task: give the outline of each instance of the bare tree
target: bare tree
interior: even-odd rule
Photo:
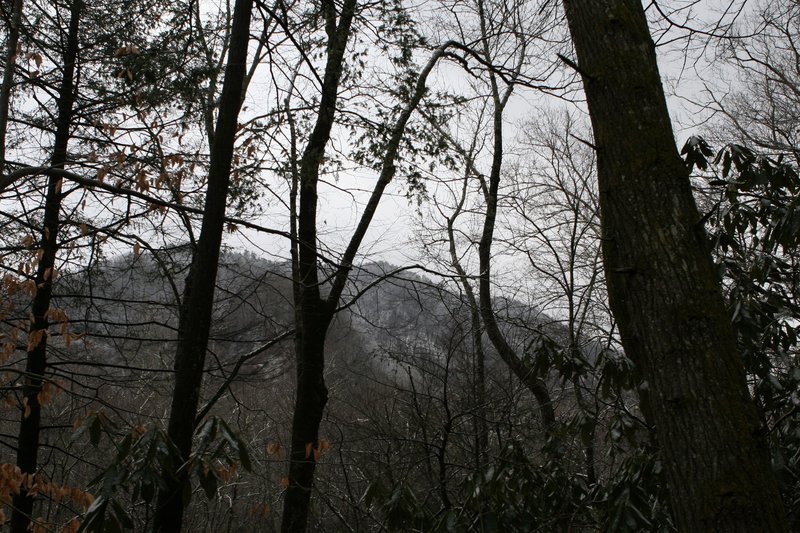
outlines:
[[[338,22],[333,4],[325,7],[328,38],[328,54],[320,104],[314,129],[301,158],[298,171],[299,191],[295,248],[292,252],[296,302],[297,392],[293,423],[290,471],[282,527],[284,532],[305,530],[316,459],[314,450],[318,450],[319,426],[327,399],[327,388],[324,381],[324,344],[327,330],[338,307],[356,256],[367,232],[386,188],[393,178],[407,123],[424,95],[428,75],[453,42],[447,42],[439,46],[416,77],[411,92],[391,127],[380,158],[380,173],[352,236],[331,277],[331,286],[326,298],[321,296],[316,210],[320,168],[334,121],[339,81],[344,68],[344,56],[356,3],[347,1],[343,6]]]
[[[719,112],[722,119],[713,122],[722,129],[711,132],[711,138],[722,143],[735,141],[767,153],[790,155],[796,165],[800,163],[800,111],[800,51],[794,46],[799,36],[800,8],[795,2],[781,1],[777,2],[757,2],[750,13],[731,34],[717,38],[718,59],[722,60],[721,79],[732,66],[735,77],[727,87],[718,87],[719,81],[707,85],[711,108]]]

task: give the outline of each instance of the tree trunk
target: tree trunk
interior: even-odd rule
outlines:
[[[456,246],[455,227],[456,219],[462,214],[467,195],[467,189],[472,170],[474,147],[474,142],[468,153],[467,171],[463,179],[463,184],[460,198],[452,215],[447,219],[446,228],[448,238],[450,261],[458,276],[469,307],[470,316],[473,365],[472,379],[475,398],[475,412],[473,416],[473,426],[475,434],[475,471],[481,471],[485,459],[484,454],[488,452],[489,440],[486,393],[485,366],[485,353],[483,347],[483,330],[480,313],[480,309],[471,284],[461,263]]]
[[[281,528],[284,533],[305,531],[310,507],[310,499],[316,465],[314,449],[318,448],[319,428],[328,396],[324,378],[324,343],[335,306],[322,299],[319,287],[316,216],[317,204],[317,191],[320,167],[334,122],[340,79],[344,64],[344,56],[355,11],[356,0],[345,0],[337,24],[334,2],[325,2],[323,8],[328,36],[327,59],[317,120],[300,162],[299,172],[300,188],[297,228],[296,259],[293,265],[293,277],[295,302],[296,399],[293,416],[289,477],[289,484],[285,495]]]
[[[493,107],[492,114],[492,126],[493,140],[492,163],[488,183],[483,179],[482,187],[486,204],[486,211],[480,240],[478,244],[479,264],[479,294],[478,301],[480,314],[487,336],[504,362],[534,396],[539,406],[542,422],[547,439],[553,437],[556,424],[555,411],[549,391],[544,381],[533,373],[532,368],[523,361],[508,343],[496,320],[491,293],[491,250],[496,221],[499,188],[504,154],[503,127],[503,116],[505,108],[514,89],[513,83],[508,85],[505,90],[501,92],[495,72],[489,69],[489,77]],[[488,28],[484,3],[479,1],[478,6],[482,39],[482,51],[485,61],[490,64],[494,61],[489,45],[491,33]],[[522,64],[521,60],[516,68],[518,74]]]
[[[502,359],[515,375],[529,390],[534,396],[538,404],[546,437],[550,439],[554,436],[556,427],[555,411],[549,391],[544,381],[535,375],[532,368],[523,361],[508,343],[496,320],[493,306],[491,290],[491,250],[496,220],[499,189],[503,158],[503,112],[511,93],[512,87],[508,88],[505,94],[500,94],[495,76],[492,72],[490,76],[494,103],[493,118],[493,142],[492,165],[487,185],[484,181],[484,193],[486,204],[486,212],[478,250],[480,275],[479,280],[479,309],[488,338]]]
[[[297,259],[293,266],[295,304],[297,393],[293,422],[289,485],[285,495],[282,526],[283,533],[306,531],[316,459],[314,450],[318,448],[319,425],[327,399],[327,390],[324,379],[324,343],[328,328],[338,306],[356,255],[373,218],[386,187],[391,181],[396,170],[395,163],[408,120],[425,93],[427,77],[452,42],[448,42],[438,47],[418,76],[415,88],[392,128],[381,165],[381,172],[333,278],[327,299],[320,297],[316,224],[317,192],[320,166],[334,121],[339,80],[344,64],[344,56],[356,5],[356,0],[345,0],[337,25],[333,2],[322,7],[327,19],[326,28],[329,38],[328,55],[317,121],[301,160],[299,173],[300,183],[299,212],[297,218],[297,250],[292,252]]]
[[[328,391],[324,379],[324,344],[330,316],[320,313],[314,321],[305,319],[303,323],[311,328],[303,327],[304,334],[296,336],[297,372],[297,388],[293,419],[290,459],[289,484],[285,498],[282,525],[282,532],[298,532],[306,530],[310,505],[310,499],[317,458],[314,452],[318,448],[319,429],[328,397]]]
[[[597,155],[604,260],[611,308],[618,322],[624,350],[641,369],[650,391],[651,421],[655,426],[668,480],[673,516],[680,531],[718,531],[723,532],[787,531],[784,512],[758,418],[746,385],[745,371],[736,347],[734,332],[721,295],[720,282],[711,259],[704,230],[691,193],[688,170],[677,152],[656,62],[655,49],[640,0],[564,0],[564,4],[582,76],[594,132]]]
[[[4,64],[4,70],[2,82],[0,86],[0,175],[5,171],[6,155],[6,140],[10,102],[15,68],[17,56],[17,49],[19,41],[21,19],[23,4],[23,0],[14,0],[12,6],[8,35],[6,43],[6,56]]]
[[[189,273],[186,280],[179,318],[179,334],[175,360],[175,383],[168,426],[168,435],[179,451],[180,463],[176,472],[166,479],[167,487],[159,493],[154,521],[154,531],[178,533],[181,529],[184,507],[183,493],[189,481],[188,462],[190,458],[211,322],[214,294],[231,171],[234,145],[246,68],[250,23],[253,0],[237,0],[234,9],[229,51],[220,103],[219,113],[211,151],[209,174],[201,231]]]
[[[17,465],[24,474],[32,475],[36,473],[40,440],[41,420],[41,405],[39,399],[46,368],[49,320],[48,313],[50,306],[58,243],[63,178],[50,174],[46,193],[41,243],[41,255],[35,276],[36,290],[31,309],[32,320],[28,335],[28,347],[23,389],[23,398],[17,448]],[[74,0],[70,10],[70,19],[63,59],[63,73],[57,101],[57,120],[51,164],[53,168],[63,169],[67,159],[67,147],[70,137],[75,96],[75,75],[79,46],[78,36],[82,6],[82,0]],[[24,533],[28,531],[33,512],[34,496],[21,487],[20,493],[14,496],[12,504],[11,533]]]

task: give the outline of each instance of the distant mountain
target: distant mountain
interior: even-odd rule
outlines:
[[[142,368],[171,368],[177,329],[178,306],[190,260],[186,247],[137,255],[129,254],[99,263],[86,272],[62,276],[56,284],[54,305],[65,310],[73,333],[84,335],[63,358],[76,362],[91,359],[98,365],[132,366]],[[373,262],[354,269],[341,303],[344,307],[333,323],[329,342],[348,346],[343,352],[349,366],[362,365],[397,376],[396,355],[402,353],[433,357],[457,335],[466,336],[471,326],[469,310],[465,302],[444,284],[409,270],[390,276],[398,267],[384,262]],[[221,375],[235,366],[237,359],[294,327],[290,264],[266,260],[251,253],[227,250],[222,254],[219,269],[210,348],[214,353],[208,365],[221,365]],[[547,315],[513,300],[498,298],[495,305],[504,316],[503,324],[508,336],[521,352],[539,335],[544,334],[558,343],[566,343],[566,328]],[[286,339],[280,345],[246,361],[240,370],[242,378],[258,379],[259,373],[276,374],[292,367],[291,339]],[[487,345],[487,366],[502,364]],[[601,348],[591,346],[585,355],[592,359]]]

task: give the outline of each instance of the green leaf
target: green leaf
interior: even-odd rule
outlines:
[[[191,483],[188,481],[182,483],[182,496],[184,507],[188,506],[191,500],[192,494],[192,490]]]
[[[100,533],[104,531],[105,514],[108,506],[108,501],[104,496],[99,496],[94,501],[86,512],[84,516],[78,531],[80,533]]]
[[[237,453],[239,462],[246,471],[252,471],[252,466],[247,449],[247,445],[241,439],[224,421],[220,420],[220,431],[221,433],[231,446]]]
[[[125,529],[133,529],[134,525],[132,520],[126,511],[117,500],[112,500],[111,504],[114,516],[116,518],[117,524],[120,530]]]
[[[145,481],[140,484],[140,496],[142,500],[146,503],[150,503],[152,501],[155,494],[155,488],[154,484],[148,481]]]
[[[722,174],[723,178],[727,178],[729,174],[731,166],[731,162],[732,160],[730,152],[726,151],[723,158],[722,167]]]
[[[199,447],[205,447],[212,441],[215,439],[217,433],[218,419],[216,418],[211,418],[204,423],[197,431],[198,437],[198,443]]]
[[[97,446],[100,442],[101,434],[102,427],[101,426],[100,416],[98,415],[93,417],[89,430],[90,442],[93,446]]]
[[[209,468],[206,473],[201,465],[199,468],[199,478],[201,487],[209,500],[213,499],[216,494],[218,486],[218,481],[213,468]]]
[[[685,155],[685,160],[689,167],[690,172],[695,165],[701,170],[706,170],[709,164],[707,158],[713,156],[713,150],[704,139],[696,136],[690,136],[684,145],[681,151],[681,155]]]
[[[133,441],[133,436],[129,433],[118,446],[118,451],[116,460],[118,463],[123,461],[128,455],[131,449]]]

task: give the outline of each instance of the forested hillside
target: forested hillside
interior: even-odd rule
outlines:
[[[800,301],[800,97],[800,7],[793,1],[485,0],[444,1],[280,0],[3,0],[0,4],[0,388],[0,527],[12,532],[326,531],[547,532],[576,531],[788,531],[800,528]]]

